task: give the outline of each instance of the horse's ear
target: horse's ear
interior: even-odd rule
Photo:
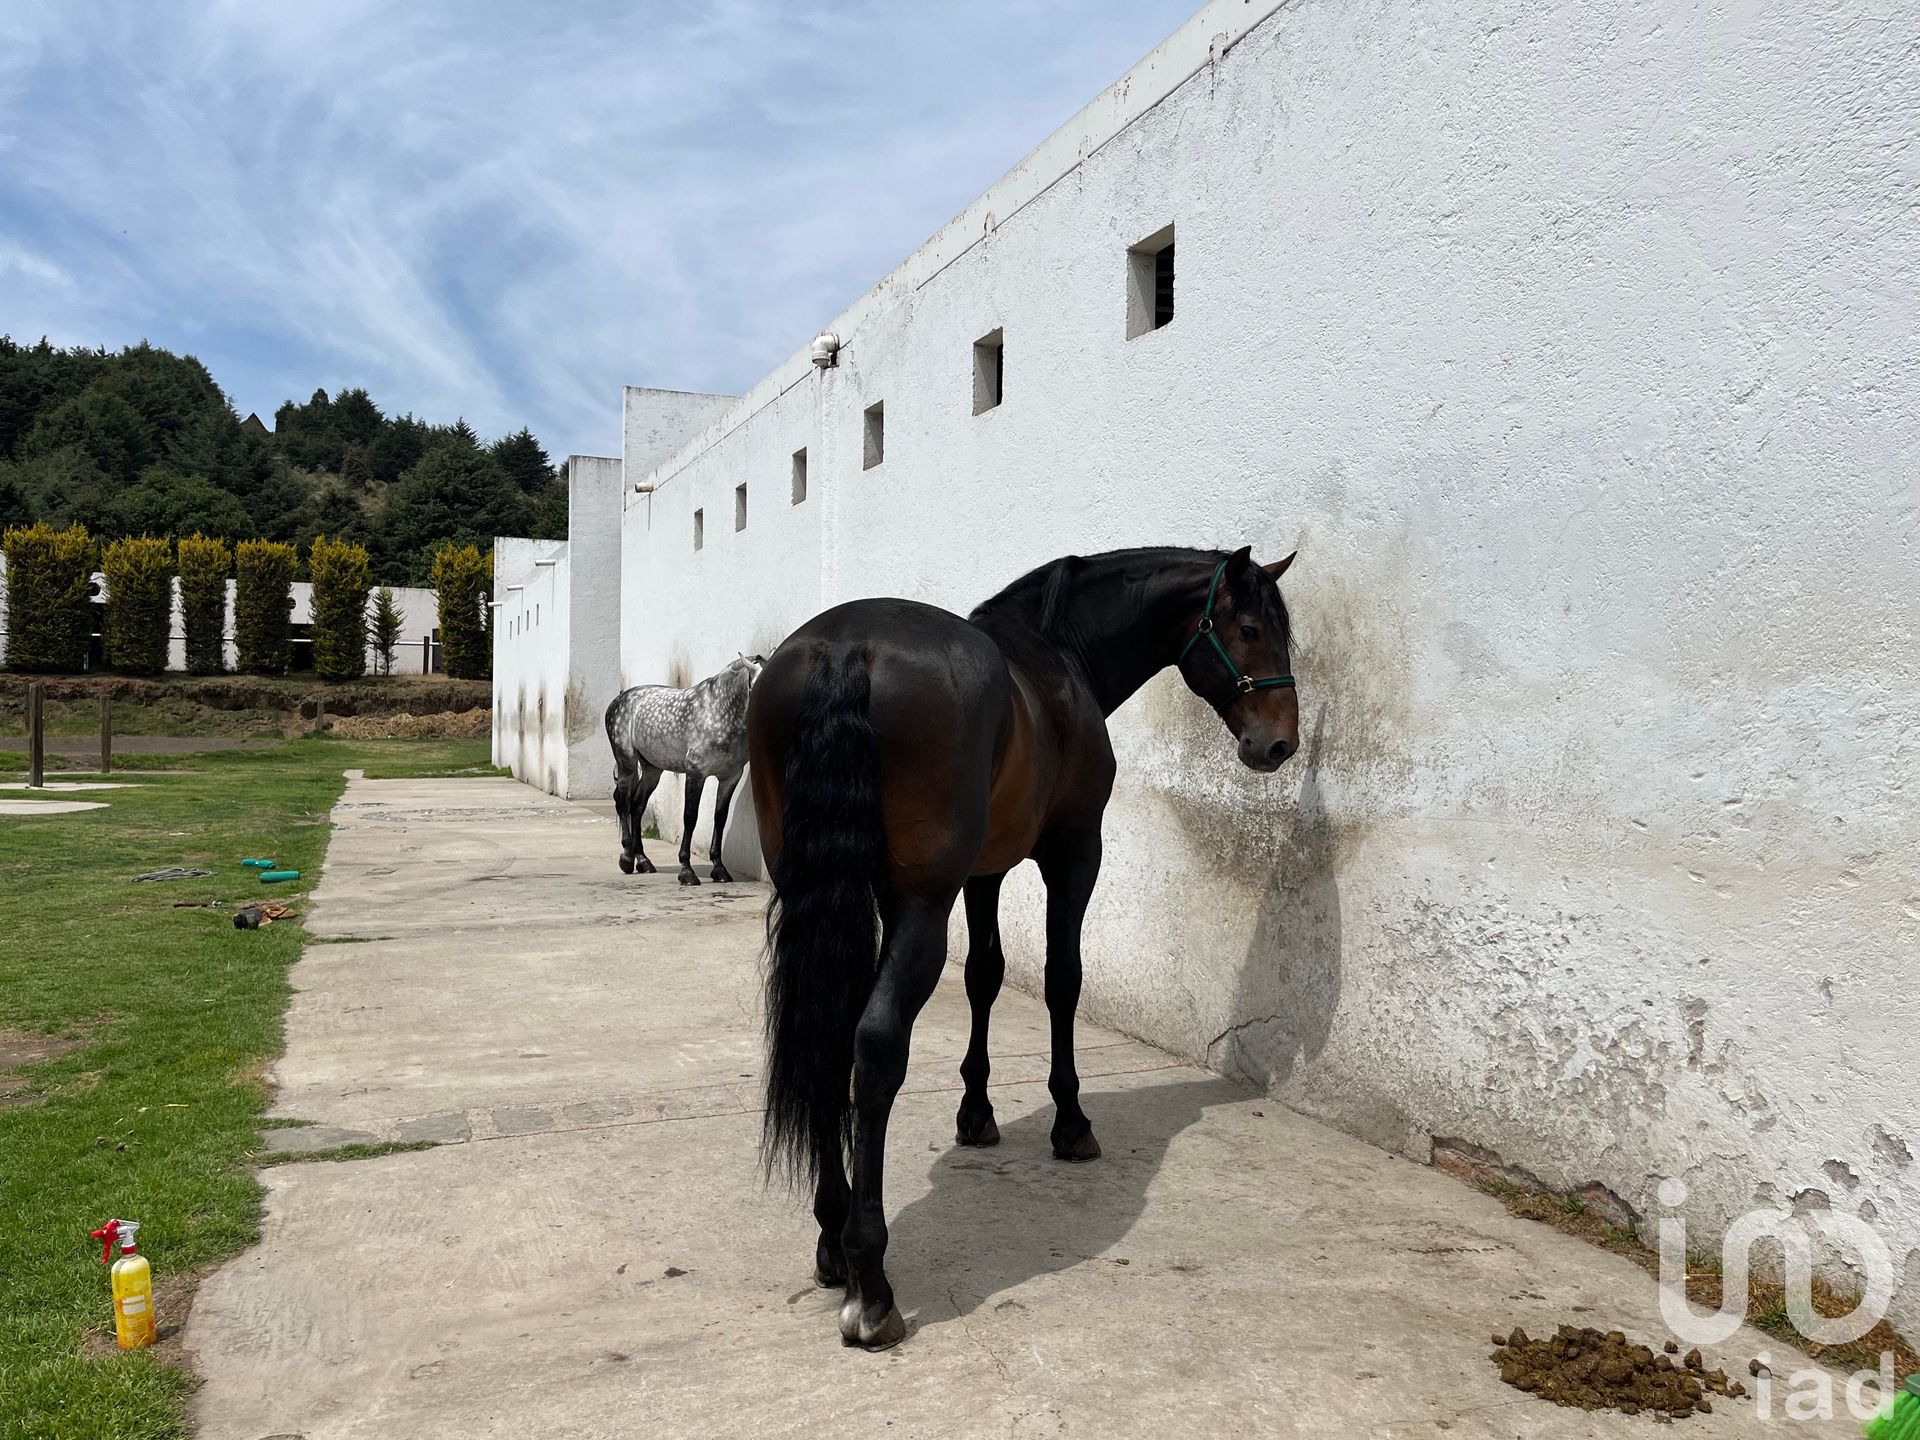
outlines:
[[[1229,556],[1225,566],[1224,577],[1230,582],[1236,580],[1245,573],[1251,562],[1251,546],[1242,546]]]
[[[1282,577],[1297,556],[1297,551],[1279,561],[1262,566],[1268,575],[1276,580]]]

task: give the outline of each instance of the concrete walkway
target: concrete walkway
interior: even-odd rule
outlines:
[[[1083,1026],[1084,1099],[1106,1151],[1099,1163],[1068,1167],[1049,1156],[1044,1010],[1010,991],[996,1012],[995,1100],[1005,1141],[990,1152],[951,1147],[966,1010],[957,964],[922,1018],[889,1153],[890,1269],[911,1331],[903,1346],[876,1356],[838,1344],[837,1295],[809,1284],[814,1232],[805,1206],[759,1185],[756,979],[764,889],[620,875],[611,817],[501,780],[354,782],[348,788],[313,913],[320,937],[298,965],[277,1113],[326,1125],[323,1143],[433,1138],[439,1147],[360,1161],[270,1166],[263,1243],[204,1283],[186,1339],[204,1384],[194,1410],[204,1440],[291,1437],[957,1436],[1606,1437],[1650,1434],[1653,1421],[1562,1410],[1502,1386],[1487,1358],[1493,1331],[1571,1322],[1662,1338],[1654,1286],[1636,1267],[1508,1213],[1449,1177],[1372,1149],[1122,1036]],[[1724,1402],[1685,1430],[1703,1439],[1758,1433],[1751,1402]],[[1746,1331],[1716,1359],[1744,1376],[1747,1357],[1778,1346]],[[1845,1419],[1780,1427],[1795,1435],[1854,1435]]]

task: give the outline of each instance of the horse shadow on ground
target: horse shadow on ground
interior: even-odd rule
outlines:
[[[1102,1089],[1100,1077],[1087,1077],[1081,1094],[1105,1153],[1093,1163],[1075,1164],[1054,1159],[1048,1138],[1055,1110],[1049,1102],[1002,1125],[1002,1141],[992,1148],[947,1147],[929,1165],[930,1190],[905,1206],[891,1222],[888,1269],[915,1329],[928,1329],[962,1318],[1030,1280],[1090,1263],[1112,1263],[1106,1254],[1125,1239],[1149,1203],[1149,1190],[1174,1139],[1203,1118],[1208,1107],[1254,1099],[1251,1091],[1219,1077],[1187,1078],[1149,1086]]]

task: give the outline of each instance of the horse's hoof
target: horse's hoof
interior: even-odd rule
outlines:
[[[656,873],[656,866],[644,856],[638,856],[632,862],[630,873],[641,874],[651,874]]]
[[[734,878],[723,866],[717,864],[712,867],[710,874],[712,881],[720,883],[732,883]]]
[[[702,883],[691,867],[683,867],[678,874],[679,884],[690,886],[697,886]]]
[[[625,873],[630,874],[634,873],[635,867],[635,863],[632,857],[623,853],[619,860],[620,869]]]
[[[963,1146],[991,1146],[999,1144],[1001,1136],[994,1118],[990,1113],[983,1122],[971,1124],[963,1118],[957,1122],[956,1135],[956,1144]]]
[[[1056,1141],[1053,1146],[1053,1154],[1059,1159],[1076,1163],[1091,1161],[1100,1157],[1102,1150],[1090,1129],[1076,1140],[1064,1145]]]
[[[889,1306],[883,1316],[869,1318],[872,1307],[866,1307],[858,1297],[850,1297],[842,1307],[839,1320],[843,1345],[858,1346],[874,1351],[888,1350],[906,1337],[906,1325],[896,1306]]]

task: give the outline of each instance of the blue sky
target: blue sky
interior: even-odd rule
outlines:
[[[973,0],[964,6],[881,3],[369,3],[365,0],[200,0],[196,3],[5,0],[0,6],[0,332],[115,348],[142,339],[201,356],[243,414],[324,388],[365,385],[385,408],[443,421],[462,414],[489,437],[527,422],[554,453],[617,450],[619,385],[736,391],[751,385],[1187,17],[1198,0]]]

